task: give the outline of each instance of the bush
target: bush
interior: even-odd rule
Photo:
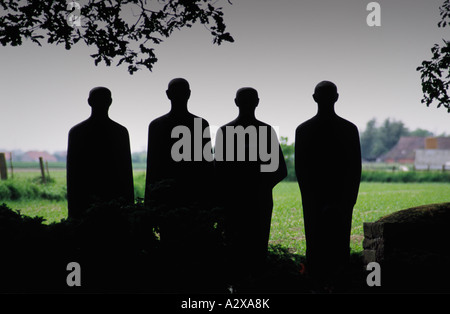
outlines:
[[[0,182],[0,199],[5,200],[11,200],[11,192],[7,185],[5,184],[1,184]]]
[[[67,196],[67,190],[65,185],[55,183],[55,181],[51,180],[45,184],[42,183],[40,177],[28,180],[26,179],[11,179],[3,181],[0,181],[0,199],[3,201],[11,200],[30,199],[30,200],[35,199],[60,200],[65,200]]]
[[[372,171],[368,170],[366,171],[362,171],[361,178],[361,182],[388,182],[397,183],[430,182],[450,182],[450,173],[431,171],[422,172],[416,171],[399,172],[383,171]]]
[[[5,258],[0,259],[0,292],[64,292],[69,291],[65,281],[67,275],[64,271],[68,263],[74,261],[79,263],[84,270],[89,270],[83,273],[83,288],[76,290],[80,292],[172,292],[183,287],[175,285],[166,286],[166,282],[168,277],[187,278],[193,274],[192,269],[212,269],[213,265],[212,261],[219,261],[218,255],[223,247],[222,231],[219,226],[220,218],[218,209],[209,210],[196,204],[189,204],[182,208],[174,208],[168,212],[166,206],[145,207],[141,201],[136,204],[128,205],[118,202],[112,202],[93,205],[81,219],[65,219],[60,222],[46,225],[41,217],[30,218],[10,209],[4,204],[0,206],[0,237],[2,241],[1,255]],[[179,234],[179,243],[160,242],[161,227],[170,220],[184,223],[183,234]],[[214,276],[205,276],[190,284],[190,289],[197,289],[196,283],[217,280]],[[175,271],[178,267],[182,272]]]
[[[450,182],[450,172],[434,171],[404,171],[406,172],[399,171],[377,170],[362,170],[361,177],[361,182],[383,182],[402,183],[425,182]],[[295,168],[292,165],[288,170],[288,176],[284,179],[287,181],[296,182]]]

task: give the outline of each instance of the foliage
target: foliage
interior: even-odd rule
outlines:
[[[361,182],[383,182],[408,183],[439,182],[446,183],[450,183],[450,172],[426,171],[399,171],[395,172],[391,171],[362,171],[361,178]]]
[[[131,154],[131,156],[133,164],[142,164],[147,162],[147,152],[145,151],[141,152],[135,152]]]
[[[416,69],[421,73],[423,97],[421,102],[426,104],[428,108],[433,101],[437,101],[437,108],[444,106],[450,114],[450,98],[448,94],[448,89],[450,85],[450,41],[443,39],[444,44],[442,46],[435,44],[431,49],[432,55],[432,59],[428,61],[423,61],[421,66]],[[450,25],[450,0],[445,0],[443,4],[440,8],[440,15],[441,19],[437,26],[443,28]]]
[[[89,271],[83,273],[83,288],[78,292],[111,291],[131,291],[128,289],[142,289],[147,292],[162,292],[163,276],[174,273],[171,260],[165,253],[167,243],[160,241],[161,226],[170,214],[172,219],[184,216],[179,210],[168,214],[160,203],[147,207],[140,201],[135,204],[128,205],[118,202],[101,203],[93,205],[85,215],[78,219],[65,219],[60,222],[45,225],[40,217],[31,218],[9,209],[4,203],[0,208],[0,236],[8,241],[3,241],[2,256],[10,256],[0,261],[2,281],[0,287],[1,292],[29,291],[43,292],[66,291],[65,276],[58,269],[64,270],[69,261],[76,261],[82,264],[82,268]],[[203,252],[205,263],[214,252],[213,247],[222,247],[221,230],[217,223],[220,219],[217,210],[207,211],[198,211],[196,205],[192,204],[188,206],[191,218],[186,224],[196,221],[195,227],[182,229],[186,231],[179,240],[192,239],[191,234],[201,234],[204,241],[186,243],[186,253]],[[191,262],[203,262],[197,254],[184,263],[184,267],[189,268]],[[24,267],[24,261],[33,261],[33,267]],[[33,283],[39,283],[39,287],[34,287]],[[170,287],[175,290],[180,287]]]
[[[354,209],[352,235],[352,249],[356,252],[361,251],[362,222],[374,221],[381,217],[394,211],[419,205],[442,202],[448,202],[448,196],[450,192],[448,181],[444,183],[394,183],[394,179],[388,183],[373,180],[369,182],[361,182],[357,205]],[[279,244],[297,254],[304,254],[305,248],[301,202],[301,196],[297,182],[282,182],[276,186],[273,193],[274,205],[270,238],[272,244]],[[29,216],[41,215],[50,222],[59,222],[62,217],[67,217],[67,206],[64,202],[42,201],[31,200],[27,201],[12,201],[8,202],[9,208],[20,209]],[[58,213],[58,219],[55,218],[55,213]]]
[[[410,131],[408,135],[410,136],[423,137],[430,137],[435,135],[430,131],[424,129],[418,128],[416,130],[412,131]],[[441,134],[443,135],[438,135],[444,137],[445,137],[445,133]]]
[[[0,205],[0,236],[3,240],[1,250],[3,257],[0,261],[0,292],[5,293],[157,293],[225,293],[230,283],[227,271],[226,247],[221,240],[208,247],[194,248],[199,243],[192,243],[182,252],[164,250],[158,235],[158,225],[160,214],[157,207],[147,208],[141,203],[127,206],[116,202],[95,205],[82,219],[71,219],[44,226],[40,217],[31,218],[10,209],[5,205]],[[233,284],[238,293],[298,293],[311,292],[311,282],[300,272],[302,268],[300,263],[305,263],[305,257],[282,245],[270,245],[265,268]],[[353,222],[372,221],[386,214],[386,209],[396,215],[402,215],[401,206],[412,203],[400,197],[404,202],[387,208],[373,202],[363,205],[359,202],[355,207]],[[350,286],[345,288],[353,292],[368,292],[365,279],[367,275],[360,252],[352,252],[350,260],[350,268],[348,274]],[[399,193],[405,193],[403,185],[389,185],[388,188],[380,185],[362,190],[376,200],[397,199]],[[65,280],[70,271],[66,267],[69,261],[75,261],[81,265],[82,286],[78,287],[68,287]],[[421,267],[420,262],[410,255],[404,256]],[[427,262],[434,262],[441,256],[432,256]],[[414,288],[421,290],[423,287],[414,281]],[[431,277],[431,283],[439,282],[436,277]],[[216,231],[210,226],[204,231]],[[424,186],[409,190],[420,191]],[[448,210],[442,213],[448,216]],[[306,263],[306,275],[309,268]],[[446,292],[448,287],[442,286]],[[413,268],[408,273],[409,278]],[[293,232],[301,232],[297,229]]]
[[[21,169],[40,169],[40,165],[39,162],[34,162],[18,161],[14,161],[13,164],[14,169],[18,168]],[[66,167],[66,162],[48,162],[48,167],[54,169],[65,169]],[[11,163],[7,161],[8,168],[10,167]]]
[[[58,183],[53,179],[48,179],[46,184],[42,183],[41,177],[36,177],[29,179],[11,179],[3,181],[0,181],[0,200],[4,201],[11,200],[30,199],[28,200],[40,199],[53,200],[57,201],[66,200],[67,194],[67,190],[65,184]]]
[[[159,226],[165,218],[186,217],[186,210],[199,208],[193,204],[166,212],[167,207],[157,205],[147,208],[140,201],[133,205],[124,205],[119,203],[97,204],[80,220],[67,219],[44,226],[42,217],[31,218],[10,209],[5,205],[0,206],[0,236],[2,240],[1,255],[9,258],[0,259],[1,276],[0,291],[10,293],[45,292],[100,292],[191,293],[196,292],[225,293],[230,282],[227,274],[226,243],[220,227],[220,218],[222,214],[219,209],[201,212],[202,219],[190,219],[203,222],[205,239],[212,239],[206,250],[202,245],[206,242],[191,242],[182,250],[165,250],[162,245]],[[301,199],[297,184],[293,182],[283,182],[275,187],[269,254],[265,269],[256,276],[243,278],[235,287],[239,293],[286,293],[309,292],[311,288],[307,280],[299,274],[300,263],[304,263],[305,243]],[[357,203],[354,208],[351,234],[352,262],[351,278],[355,289],[366,287],[361,256],[364,222],[371,222],[396,211],[425,204],[448,202],[450,187],[448,183],[421,184],[375,183],[362,183]],[[69,261],[80,262],[82,269],[82,287],[67,287],[65,279],[69,272],[65,268]],[[36,214],[41,215],[43,209],[37,209]]]
[[[286,137],[281,137],[280,144],[284,157],[285,160],[288,173],[286,179],[285,177],[285,181],[296,181],[295,164],[295,145],[294,143],[288,144],[288,138]]]
[[[310,292],[310,284],[300,272],[300,263],[306,261],[303,257],[280,245],[270,245],[265,268],[235,282],[230,282],[224,239],[219,237],[217,242],[207,242],[207,248],[201,243],[188,243],[185,250],[179,251],[165,248],[159,238],[157,225],[159,221],[160,213],[157,208],[146,208],[141,203],[131,206],[125,206],[118,203],[96,204],[83,219],[71,219],[48,225],[42,225],[42,218],[30,218],[10,209],[5,205],[0,205],[0,236],[8,241],[3,241],[2,254],[8,257],[0,260],[0,291],[4,293],[69,293],[116,292],[161,293],[225,293],[230,284],[241,293],[269,292],[274,293]],[[68,287],[65,280],[69,272],[64,272],[69,261],[75,261],[81,265],[81,287]],[[205,228],[204,238],[211,239],[210,234],[217,234],[217,228]],[[356,264],[359,268],[361,259],[358,255]],[[214,217],[217,213],[210,213],[210,217]]]
[[[26,227],[33,226],[29,228],[35,228],[35,226],[40,225],[45,219],[41,217],[31,217],[24,215],[18,210],[14,211],[9,209],[6,204],[0,204],[0,238],[5,239],[5,234],[10,228],[14,228],[15,225],[19,224],[30,225]]]
[[[373,160],[390,150],[390,149],[396,145],[401,136],[409,134],[401,121],[391,121],[390,119],[386,119],[380,127],[376,127],[376,119],[374,118],[368,122],[365,131],[361,135],[360,142],[361,140],[361,150],[362,158],[366,160]]]
[[[65,0],[45,1],[16,1],[0,0],[0,5],[4,12],[0,17],[0,43],[4,45],[19,46],[27,39],[41,46],[41,42],[45,37],[48,44],[63,44],[67,50],[82,40],[87,46],[97,47],[97,53],[91,55],[96,65],[103,61],[108,67],[118,57],[117,65],[128,64],[128,71],[131,75],[142,66],[151,71],[157,60],[154,47],[168,37],[176,30],[191,26],[198,21],[209,28],[214,43],[219,45],[224,41],[233,42],[231,35],[227,32],[224,22],[222,8],[217,7],[217,1],[209,0],[160,0],[156,1],[138,0],[114,0],[102,1],[88,0],[82,5],[77,2],[71,2],[75,7]]]
[[[429,136],[433,133],[426,130],[418,129],[411,131],[404,126],[403,122],[387,119],[379,126],[377,126],[377,120],[374,118],[367,122],[366,129],[360,134],[361,150],[362,158],[365,160],[371,161],[375,160],[383,154],[387,152],[397,144],[401,136]]]
[[[42,183],[40,176],[34,177],[27,177],[11,179],[0,182],[0,201],[20,201],[22,202],[27,200],[36,202],[40,200],[62,201],[66,201],[67,191],[64,177],[52,179],[45,184]],[[397,182],[401,183],[420,182],[450,182],[450,173],[439,171],[392,171],[393,167],[386,164],[376,164],[376,167],[372,166],[368,169],[363,169],[361,177],[361,182]],[[283,149],[288,167],[288,177],[283,181],[288,182],[296,182],[295,170],[293,161],[293,157],[289,152],[294,146],[293,142],[291,145],[282,144]],[[145,191],[145,171],[136,171],[134,174],[134,179],[135,199],[143,198]]]

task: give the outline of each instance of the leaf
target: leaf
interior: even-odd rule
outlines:
[[[33,36],[32,35],[31,40],[36,43],[40,46],[42,46],[39,40],[37,39],[42,39],[45,37],[41,35],[35,35],[37,36]]]
[[[66,49],[70,49],[82,39],[85,44],[96,47],[99,53],[91,55],[96,66],[103,61],[109,66],[114,58],[118,58],[118,66],[128,62],[128,71],[131,75],[140,68],[136,65],[141,64],[151,71],[152,67],[157,61],[153,48],[146,47],[145,43],[149,41],[155,45],[162,42],[162,38],[169,37],[175,29],[191,28],[195,22],[209,26],[215,43],[219,44],[223,41],[235,42],[227,31],[223,18],[224,14],[221,7],[216,6],[216,0],[195,0],[149,1],[143,0],[109,1],[83,1],[79,12],[83,22],[82,27],[71,28],[67,22],[68,15],[75,13],[75,8],[67,11],[67,1],[63,0],[47,1],[38,1],[28,0],[18,1],[0,0],[0,5],[8,14],[0,18],[0,41],[2,45],[21,46],[24,37],[41,46],[41,40],[45,40],[49,44],[64,44]],[[123,20],[120,15],[125,6],[132,8],[134,21]],[[152,11],[151,6],[156,2],[160,2],[163,8],[158,11]],[[132,52],[135,47],[139,47],[136,53]]]

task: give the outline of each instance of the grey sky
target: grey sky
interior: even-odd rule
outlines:
[[[448,37],[449,29],[438,29],[440,0],[391,0],[377,1],[381,6],[381,27],[369,27],[366,23],[368,1],[354,0],[325,1],[321,0],[298,1],[288,0],[234,0],[231,6],[222,0],[224,8],[226,25],[236,41],[218,46],[212,44],[212,38],[201,24],[177,33],[155,48],[158,59],[153,72],[142,70],[131,76],[125,66],[120,67],[100,65],[96,67],[89,55],[95,51],[80,44],[68,52],[61,46],[45,45],[41,48],[28,42],[20,47],[0,47],[0,78],[2,89],[0,135],[0,148],[10,150],[16,149],[57,151],[66,149],[68,129],[90,116],[90,109],[86,100],[90,89],[96,86],[106,86],[112,90],[113,102],[109,115],[112,119],[128,128],[133,152],[145,150],[147,143],[147,128],[150,121],[168,111],[170,106],[165,94],[168,82],[175,77],[184,77],[191,83],[192,94],[189,107],[192,112],[205,118],[214,126],[220,126],[235,118],[238,112],[233,102],[236,90],[244,86],[257,88],[261,100],[257,113],[258,118],[278,128],[279,134],[293,141],[296,126],[315,114],[316,106],[311,96],[315,85],[323,79],[334,81],[338,86],[340,99],[336,106],[337,113],[356,124],[362,132],[368,121],[375,117],[380,121],[389,118],[403,121],[409,129],[422,128],[438,133],[450,133],[450,116],[443,108],[427,107],[420,103],[421,95],[420,74],[414,69],[431,56],[430,47]]]

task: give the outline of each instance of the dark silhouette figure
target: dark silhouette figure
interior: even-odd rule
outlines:
[[[361,159],[359,135],[356,125],[340,117],[335,113],[334,106],[339,96],[336,85],[328,81],[323,81],[316,86],[313,97],[318,105],[318,111],[315,116],[298,126],[296,130],[295,149],[295,168],[299,186],[301,191],[307,249],[306,253],[307,261],[307,270],[317,285],[333,287],[338,284],[348,263],[350,250],[349,246],[353,207],[356,202],[359,188],[361,169]]]
[[[191,92],[188,81],[182,78],[176,78],[169,82],[166,94],[171,103],[171,110],[166,114],[152,121],[149,126],[148,135],[147,165],[145,203],[150,204],[163,205],[170,209],[174,209],[196,203],[206,203],[211,195],[211,185],[214,170],[209,125],[207,121],[189,112],[187,107]],[[168,243],[180,243],[195,226],[189,226],[186,220],[175,219],[168,221],[161,226],[161,242]],[[161,184],[169,187],[165,189],[160,189]]]
[[[80,218],[92,204],[99,202],[108,202],[114,200],[122,200],[130,203],[134,202],[134,188],[130,148],[129,135],[127,129],[109,118],[108,111],[112,101],[110,90],[104,87],[96,87],[90,91],[88,102],[92,109],[91,117],[75,126],[69,131],[68,142],[67,171],[67,182],[68,216],[72,218]]]
[[[237,91],[235,102],[240,112],[236,119],[221,127],[218,131],[215,144],[215,160],[217,177],[219,189],[219,198],[226,211],[226,232],[231,248],[231,255],[232,269],[236,275],[251,269],[256,270],[263,264],[267,253],[273,205],[272,190],[274,186],[287,176],[287,170],[284,158],[274,129],[269,125],[256,119],[255,110],[259,103],[258,92],[252,88],[242,88]]]

